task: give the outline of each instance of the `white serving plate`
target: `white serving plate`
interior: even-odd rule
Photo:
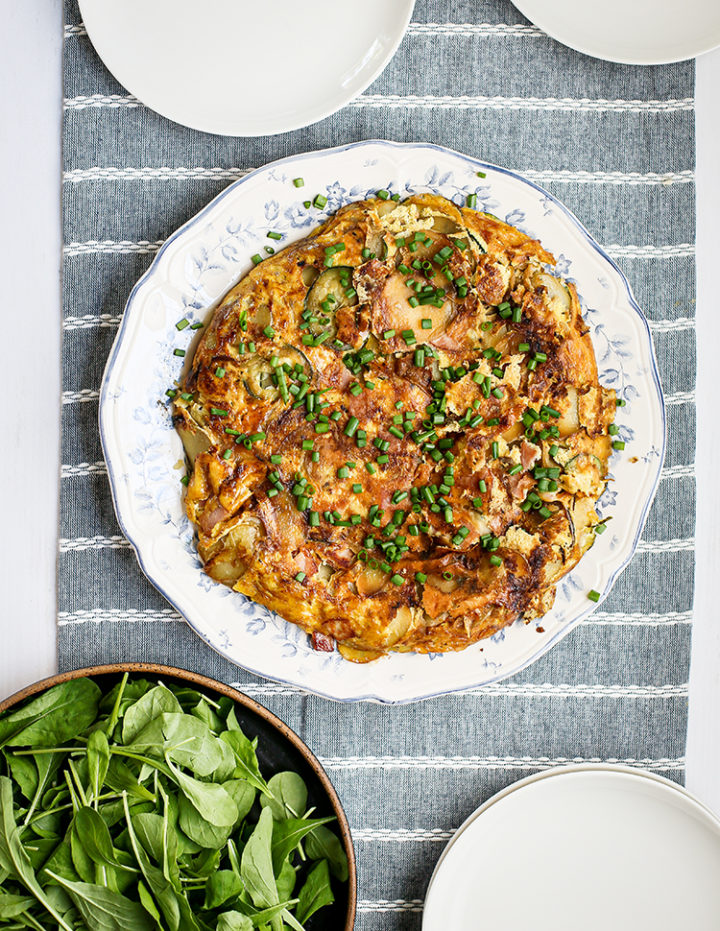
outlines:
[[[673,931],[682,927],[698,931],[716,931],[720,924],[720,820],[678,785],[654,774],[619,766],[585,765],[539,773],[512,785],[486,802],[460,827],[440,857],[427,888],[422,931],[446,931],[449,927],[472,931],[492,927],[508,931],[609,931]]]
[[[297,129],[329,116],[363,91],[381,73],[399,45],[412,14],[415,0],[344,0],[335,4],[320,0],[277,0],[252,3],[230,0],[78,0],[83,21],[94,47],[114,77],[136,97],[160,114],[191,128],[224,135],[247,136],[269,135]]]
[[[686,0],[680,5],[674,0],[605,0],[601,3],[579,3],[574,0],[513,0],[514,5],[530,20],[554,38],[568,46],[591,56],[615,62],[646,65],[667,63],[689,59],[720,46],[720,2],[716,0]]]
[[[435,146],[374,141],[279,160],[234,183],[165,242],[153,263],[131,293],[105,372],[100,399],[100,431],[118,520],[148,578],[211,646],[249,671],[341,701],[369,699],[396,704],[487,684],[514,674],[538,658],[596,607],[586,596],[592,588],[605,597],[634,552],[659,479],[665,445],[665,413],[648,324],[634,300],[626,279],[574,216],[548,193],[512,172]],[[601,381],[625,399],[628,406],[618,409],[619,438],[627,442],[624,452],[613,456],[609,467],[613,481],[598,505],[602,516],[613,516],[608,529],[558,587],[554,609],[537,623],[518,623],[458,654],[394,654],[366,666],[345,662],[338,653],[315,653],[302,630],[204,575],[182,500],[183,448],[172,424],[164,392],[180,378],[184,362],[173,353],[178,346],[192,354],[190,329],[176,331],[177,320],[202,321],[227,290],[252,267],[250,257],[263,249],[268,228],[283,233],[285,244],[304,236],[331,212],[382,187],[402,195],[432,190],[462,204],[469,193],[476,193],[478,206],[536,236],[557,256],[557,270],[577,283],[597,357]],[[329,199],[325,211],[306,210],[301,203],[320,192]],[[303,176],[306,186],[296,190],[291,179]]]

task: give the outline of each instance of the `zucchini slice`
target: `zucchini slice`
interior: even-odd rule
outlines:
[[[280,393],[276,380],[276,368],[272,365],[270,360],[256,353],[243,361],[242,379],[246,389],[252,397],[272,403],[280,397]],[[280,366],[287,364],[293,367],[298,364],[302,366],[306,374],[312,375],[312,369],[308,360],[298,349],[285,345],[272,355],[278,356]]]
[[[312,319],[307,331],[315,337],[329,329],[332,337],[336,336],[337,328],[334,314],[342,307],[354,306],[359,302],[352,283],[353,267],[339,266],[328,269],[321,273],[310,289],[306,298],[305,307]]]

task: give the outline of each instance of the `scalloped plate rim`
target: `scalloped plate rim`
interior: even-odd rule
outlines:
[[[610,257],[570,209],[544,188],[514,171],[437,144],[372,139],[288,156],[266,163],[233,182],[171,234],[162,244],[149,267],[131,289],[103,374],[98,411],[100,439],[107,467],[113,505],[120,528],[130,544],[144,575],[198,636],[221,656],[251,674],[341,703],[365,701],[391,705],[402,705],[450,694],[460,693],[509,678],[533,664],[601,605],[635,553],[659,484],[667,446],[667,416],[654,346],[648,322],[635,298],[628,280],[615,261]],[[640,321],[648,345],[650,365],[649,381],[655,392],[662,428],[661,446],[651,487],[636,525],[634,539],[624,548],[622,560],[610,574],[599,600],[569,619],[529,656],[495,674],[483,678],[477,686],[462,684],[456,688],[443,687],[407,697],[394,698],[372,692],[340,697],[308,684],[270,674],[245,662],[240,663],[212,641],[190,617],[186,617],[178,602],[153,575],[142,552],[143,545],[130,532],[118,505],[117,478],[114,472],[105,423],[108,385],[122,346],[122,339],[130,318],[129,312],[138,294],[158,270],[159,260],[175,241],[209,214],[222,201],[246,182],[270,168],[371,146],[380,146],[401,151],[413,149],[427,150],[460,158],[481,170],[490,169],[529,187],[551,201],[582,236],[587,244],[609,265],[623,285],[629,304]],[[392,654],[377,661],[391,662]]]

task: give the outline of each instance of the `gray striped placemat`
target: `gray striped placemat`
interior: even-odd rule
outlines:
[[[577,760],[621,762],[683,780],[694,549],[694,183],[693,64],[640,68],[597,62],[557,45],[528,23],[505,0],[418,0],[410,29],[390,67],[362,96],[338,114],[299,132],[269,138],[241,139],[210,136],[179,127],[143,107],[112,79],[91,48],[74,0],[67,0],[65,33],[63,417],[59,586],[59,662],[61,669],[122,659],[172,663],[240,684],[298,731],[322,759],[337,786],[353,827],[359,859],[360,930],[419,928],[425,886],[443,845],[463,819],[489,795],[524,775]],[[115,521],[97,431],[97,394],[104,365],[130,288],[151,261],[157,245],[243,171],[294,152],[377,137],[436,142],[520,171],[561,197],[621,264],[651,322],[668,406],[668,457],[639,553],[600,610],[533,666],[511,680],[460,695],[403,707],[338,705],[254,678],[214,653],[195,636],[143,577]]]

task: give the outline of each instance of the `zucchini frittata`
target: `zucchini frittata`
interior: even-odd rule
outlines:
[[[555,261],[539,242],[491,216],[430,194],[398,201],[374,198],[346,205],[309,236],[256,265],[222,300],[200,341],[175,405],[175,418],[191,463],[186,504],[207,574],[302,626],[318,649],[338,649],[348,659],[364,663],[390,651],[458,651],[519,619],[539,618],[553,606],[556,585],[590,547],[600,522],[594,507],[605,486],[616,394],[599,384],[593,349],[574,285],[548,273]]]

